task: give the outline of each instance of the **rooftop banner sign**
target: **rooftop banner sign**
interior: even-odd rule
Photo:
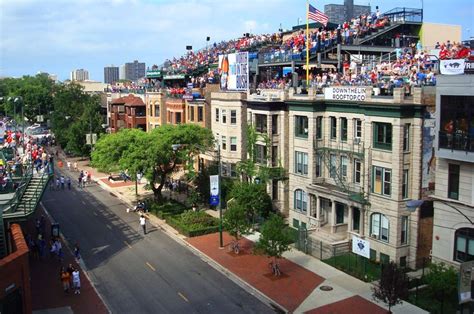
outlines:
[[[172,80],[181,79],[185,79],[185,75],[183,74],[176,74],[174,75],[165,75],[164,78],[166,80]]]
[[[161,74],[162,76],[161,70],[150,70],[146,72],[146,77],[149,78],[161,77]]]
[[[440,63],[440,70],[441,74],[446,75],[457,75],[464,74],[465,63],[465,59],[452,59],[448,60],[441,60]]]
[[[243,91],[247,91],[249,88],[249,77],[248,52],[240,52],[236,53],[219,55],[219,63],[218,70],[221,77],[220,86],[221,90]]]
[[[345,87],[339,86],[341,87],[328,87],[324,89],[325,100],[334,100],[355,101],[366,101],[366,87]]]

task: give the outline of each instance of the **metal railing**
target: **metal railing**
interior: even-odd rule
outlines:
[[[443,131],[439,131],[439,148],[454,150],[470,152],[474,152],[474,137],[467,133],[458,132],[450,133]]]

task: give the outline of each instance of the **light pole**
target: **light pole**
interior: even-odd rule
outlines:
[[[219,247],[222,248],[224,247],[223,242],[223,232],[222,219],[223,221],[222,212],[221,190],[221,154],[220,145],[217,141],[217,155],[216,155],[218,166],[218,199],[217,208],[219,212]],[[182,144],[174,144],[173,143],[172,148],[175,153],[179,148],[183,146]],[[202,150],[206,150],[205,148],[199,145],[195,144],[191,146],[198,148]]]
[[[21,108],[22,130],[22,136],[23,138],[24,130],[24,104],[23,100],[21,96],[19,96],[14,99],[14,104],[15,114],[16,112],[16,103],[21,100]]]

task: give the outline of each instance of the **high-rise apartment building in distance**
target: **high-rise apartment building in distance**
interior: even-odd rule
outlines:
[[[344,23],[344,21],[350,21],[351,18],[364,14],[371,13],[371,8],[369,4],[368,6],[362,5],[354,5],[354,0],[344,0],[344,5],[336,4],[329,4],[324,6],[324,10],[325,14],[329,16],[329,22],[333,23],[340,24]]]
[[[119,79],[119,67],[117,67],[112,65],[110,66],[104,67],[104,83],[109,84],[111,84],[118,81]]]
[[[133,81],[137,80],[141,78],[145,77],[145,72],[146,70],[145,63],[138,62],[136,59],[135,61],[134,61],[130,63],[125,63],[125,79]]]
[[[82,81],[89,80],[89,73],[87,70],[81,69],[78,69],[74,70],[70,73],[70,77],[71,81]]]
[[[125,65],[121,65],[119,68],[119,80],[124,80],[126,79],[125,72]]]

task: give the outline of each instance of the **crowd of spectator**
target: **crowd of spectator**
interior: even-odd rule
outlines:
[[[465,46],[460,42],[457,43],[453,41],[453,43],[449,40],[445,43],[441,43],[437,42],[434,48],[439,50],[439,58],[440,60],[451,59],[464,59],[469,57],[471,53],[471,49]]]

